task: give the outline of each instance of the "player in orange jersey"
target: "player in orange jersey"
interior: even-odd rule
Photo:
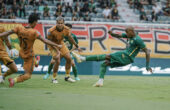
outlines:
[[[33,45],[35,40],[38,39],[45,43],[46,44],[53,46],[59,54],[58,48],[61,48],[62,46],[52,42],[42,37],[41,36],[39,32],[37,30],[33,29],[36,25],[38,20],[36,15],[30,15],[28,21],[29,24],[28,25],[24,27],[25,26],[18,26],[14,28],[14,29],[0,34],[0,37],[5,37],[9,35],[14,33],[17,34],[18,37],[20,42],[20,50],[19,54],[20,56],[24,61],[24,65],[23,65],[25,72],[25,74],[19,76],[13,79],[11,78],[8,79],[9,83],[9,87],[13,87],[15,83],[23,82],[24,81],[30,79],[34,68],[35,62],[35,58],[33,49]]]
[[[75,46],[78,50],[79,51],[81,52],[82,51],[79,47],[78,45],[74,40],[71,35],[71,31],[68,27],[64,25],[64,18],[62,17],[57,17],[56,21],[56,25],[49,29],[48,34],[48,39],[54,42],[59,45],[62,45],[62,48],[58,51],[60,51],[60,58],[64,57],[66,59],[66,63],[65,67],[66,73],[65,81],[71,82],[75,82],[75,80],[73,80],[70,76],[71,63],[72,59],[69,51],[67,47],[64,42],[64,37],[67,36],[70,42],[75,45]],[[58,83],[57,78],[58,66],[59,68],[60,61],[57,56],[57,59],[56,57],[57,55],[54,49],[53,50],[51,46],[49,46],[49,49],[53,58],[55,61],[55,63],[53,71],[53,77],[52,82],[54,83]]]
[[[9,68],[6,73],[2,75],[1,72],[1,64],[0,67],[0,83],[3,83],[6,76],[11,75],[13,73],[17,72],[18,71],[15,63],[9,56],[6,50],[6,48],[4,44],[4,40],[6,45],[9,49],[9,50],[12,49],[12,48],[9,42],[8,37],[4,37],[6,38],[0,38],[0,61],[4,63],[3,64],[7,66]],[[0,33],[6,32],[5,31],[4,27],[0,26]]]

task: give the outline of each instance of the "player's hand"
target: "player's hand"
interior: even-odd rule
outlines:
[[[81,48],[77,48],[78,50],[78,52],[82,52],[83,50]]]
[[[62,45],[60,45],[56,46],[60,49],[62,48]]]
[[[112,34],[112,31],[110,30],[107,32],[110,34]]]
[[[152,73],[153,73],[152,68],[148,67],[147,69],[146,67],[146,70]]]

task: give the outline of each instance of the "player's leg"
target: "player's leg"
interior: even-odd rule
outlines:
[[[53,55],[53,59],[55,60],[55,62],[53,70],[53,74],[52,83],[53,83],[57,84],[58,82],[57,78],[58,72],[57,74],[60,62],[61,55],[60,57],[54,56]]]
[[[71,82],[75,82],[75,80],[74,80],[70,77],[71,65],[71,61],[72,61],[70,53],[69,52],[63,55],[64,59],[65,57],[66,63],[65,67],[66,73],[65,81]]]
[[[78,63],[80,63],[84,61],[102,61],[106,59],[106,54],[101,55],[97,55],[83,56],[79,55],[73,52],[72,53],[73,55],[76,59]]]
[[[43,79],[45,79],[49,78],[50,75],[54,65],[55,61],[53,58],[52,58],[48,67],[48,71],[47,72],[44,76]]]
[[[2,75],[1,68],[1,63],[0,66],[0,83],[4,83],[4,79]]]
[[[111,56],[110,58],[110,55],[106,55],[106,60],[101,64],[100,68],[100,72],[99,79],[95,85],[93,86],[98,87],[99,87],[103,86],[104,76],[106,73],[107,67],[111,65],[110,60]]]
[[[4,78],[18,71],[15,63],[12,59],[7,56],[2,58],[2,62],[8,67],[8,70],[2,75],[3,79],[6,79]]]
[[[79,81],[80,79],[78,76],[77,68],[75,64],[74,59],[72,59],[72,68],[75,79],[75,80]]]
[[[30,79],[35,65],[35,60],[34,62],[35,57],[31,57],[23,59],[24,60],[24,64],[23,69],[24,67],[25,73],[24,74],[17,77],[13,79],[11,78],[8,79],[9,83],[9,87],[13,87],[15,83],[23,82],[24,81]]]

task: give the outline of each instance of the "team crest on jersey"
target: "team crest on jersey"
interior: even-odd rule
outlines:
[[[124,56],[126,55],[122,54],[122,58],[126,57]]]

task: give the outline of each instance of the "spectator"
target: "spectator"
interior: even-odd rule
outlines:
[[[154,4],[153,9],[153,10],[155,14],[156,18],[158,18],[158,16],[163,15],[163,13],[160,5]]]
[[[140,20],[147,21],[148,21],[148,19],[144,10],[144,8],[142,8],[140,12]]]
[[[7,18],[7,12],[6,8],[3,8],[2,11],[2,18]]]
[[[31,14],[37,16],[38,19],[40,19],[39,12],[38,14],[36,9],[33,10],[35,11]]]
[[[65,7],[65,13],[69,12],[67,11],[69,10],[72,14],[72,11],[73,13],[72,8],[69,4],[68,2]]]
[[[46,5],[45,3],[45,6],[43,10],[43,17],[45,18],[46,17],[50,17],[49,10],[50,10],[47,3]]]
[[[13,1],[13,5],[12,7],[13,13],[16,15],[14,16],[18,16],[18,6],[15,1],[14,3]]]
[[[158,17],[157,18],[156,14],[154,10],[152,10],[151,15],[152,22],[157,21]]]
[[[63,18],[62,10],[62,6],[59,4],[57,4],[57,8],[55,14],[54,15],[55,17],[62,16]]]
[[[103,14],[104,18],[111,18],[111,11],[109,7],[107,5],[106,7],[103,11]]]
[[[8,9],[10,10],[6,13],[8,14],[8,19],[15,19],[16,18],[15,14],[14,14],[12,9]]]
[[[162,9],[163,10],[163,14],[166,16],[170,16],[170,5],[167,1],[166,5],[167,6]]]
[[[21,19],[22,15],[23,14],[25,18],[26,14],[25,10],[26,4],[25,0],[22,0],[19,4],[20,8],[19,6],[20,9],[19,14]]]
[[[73,12],[72,19],[72,21],[78,21],[79,20],[79,16],[77,12]]]
[[[89,15],[89,12],[86,12],[83,19],[85,21],[91,21],[91,19]]]
[[[111,18],[114,20],[118,20],[119,19],[119,15],[116,5],[111,12]]]
[[[89,12],[90,10],[89,11],[89,6],[88,1],[86,1],[83,6],[83,8],[79,11],[85,12]]]

